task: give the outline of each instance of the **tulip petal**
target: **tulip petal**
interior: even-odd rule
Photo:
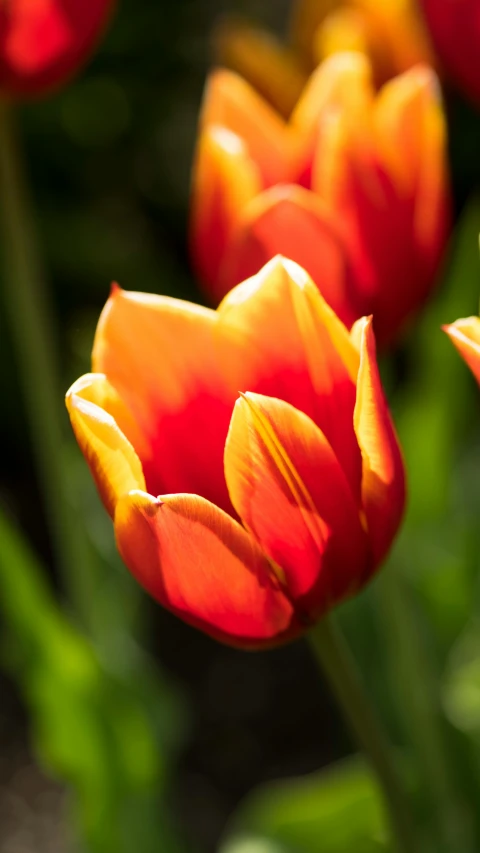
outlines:
[[[190,624],[227,643],[244,647],[271,645],[300,630],[295,623],[292,606],[282,591],[280,584],[269,563],[255,542],[238,523],[203,498],[193,495],[167,495],[156,499],[140,490],[125,496],[118,504],[115,515],[115,528],[117,544],[123,560],[140,583],[157,601]]]
[[[220,374],[218,353],[214,344],[214,331],[217,321],[216,312],[172,298],[123,291],[116,287],[107,303],[98,324],[93,353],[94,371],[104,373],[132,413],[152,449],[147,459],[141,455],[148,491],[153,494],[188,492],[202,495],[227,510],[231,509],[223,473],[223,449],[236,393],[227,390]]]
[[[242,76],[283,116],[288,117],[294,106],[305,84],[306,75],[292,50],[283,45],[273,34],[253,27],[241,19],[227,19],[216,29],[215,46],[220,65],[228,67]]]
[[[222,364],[236,398],[238,391],[249,390],[285,400],[311,417],[325,434],[344,469],[354,494],[360,496],[361,459],[353,427],[353,415],[359,358],[345,328],[327,304],[305,271],[291,261],[278,257],[265,266],[258,274],[230,292],[218,309],[218,335],[229,341],[229,352],[225,349]]]
[[[357,387],[357,399],[354,416],[355,429],[363,460],[362,497],[375,565],[385,557],[402,518],[405,501],[405,477],[402,457],[381,384],[376,358],[374,335],[370,318],[364,318],[364,322]]]
[[[373,313],[376,335],[380,346],[388,345],[412,312],[421,305],[434,283],[436,271],[448,230],[448,196],[445,176],[437,169],[440,151],[439,140],[434,133],[428,133],[427,110],[418,114],[418,104],[407,110],[406,105],[431,99],[431,95],[416,96],[422,85],[411,72],[385,86],[379,102],[384,106],[371,112],[371,123],[364,122],[363,132],[358,136],[357,123],[348,112],[329,115],[320,126],[312,171],[312,187],[321,197],[330,215],[336,215],[343,228],[343,237],[348,246],[356,279],[358,315]],[[401,155],[401,171],[396,167]]]
[[[312,181],[311,170],[319,132],[324,121],[329,120],[331,115],[337,113],[348,116],[355,130],[358,146],[368,127],[374,95],[369,61],[362,53],[346,52],[328,57],[311,76],[291,117],[290,124],[296,151],[296,161],[293,171],[294,178],[309,189]]]
[[[225,448],[225,474],[232,502],[244,523],[256,538],[265,552],[283,570],[290,595],[295,602],[297,614],[304,621],[317,618],[333,604],[360,586],[365,576],[367,557],[366,539],[349,485],[332,449],[320,429],[302,412],[281,400],[248,392],[236,403]]]
[[[451,324],[442,327],[447,334],[459,353],[462,357],[473,373],[478,382],[480,383],[480,319],[476,316],[458,320]]]
[[[79,379],[66,394],[66,402],[75,436],[89,466],[103,502],[109,514],[113,517],[118,500],[125,494],[134,489],[145,489],[145,482],[141,462],[134,449],[121,430],[112,415],[88,398],[90,389],[95,385],[95,377],[89,376]],[[91,391],[93,396],[102,394],[101,386],[103,377],[99,377],[96,390]],[[117,413],[122,411],[121,401],[116,402]],[[125,421],[130,416],[124,411]]]
[[[200,277],[215,302],[220,301],[224,294],[219,276],[219,271],[231,233],[245,205],[261,191],[261,178],[258,168],[249,155],[244,142],[237,136],[224,128],[215,125],[206,127],[200,134],[192,181],[191,238],[193,261]]]
[[[286,179],[289,166],[289,137],[287,127],[281,118],[255,91],[246,81],[231,71],[220,69],[210,74],[205,91],[201,117],[201,128],[213,125],[223,126],[241,138],[245,144],[250,156],[258,164],[265,188]]]
[[[243,214],[239,219],[237,230],[232,235],[231,243],[221,272],[224,294],[239,283],[258,272],[271,258],[280,253],[302,266],[314,280],[325,298],[344,323],[350,325],[356,318],[354,282],[346,245],[339,227],[325,205],[315,195],[296,185],[288,184],[272,188],[264,192],[244,208]]]

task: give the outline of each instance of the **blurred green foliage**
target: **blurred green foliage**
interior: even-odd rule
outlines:
[[[45,577],[45,572],[18,531],[5,514],[0,514],[0,585],[2,593],[2,611],[8,636],[4,657],[18,678],[31,711],[33,736],[40,756],[46,765],[68,784],[75,795],[72,805],[75,824],[90,853],[127,853],[135,848],[151,853],[159,849],[179,853],[184,849],[174,832],[164,799],[174,747],[178,740],[178,702],[141,651],[137,648],[128,666],[111,667],[55,601]]]
[[[369,770],[360,761],[350,760],[335,765],[332,769],[300,779],[274,784],[259,790],[245,803],[230,827],[230,837],[220,848],[221,853],[328,853],[376,853],[391,849],[387,841],[388,832],[380,793]]]

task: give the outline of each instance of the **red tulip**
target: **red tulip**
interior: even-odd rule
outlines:
[[[278,257],[252,278],[234,289],[215,311],[166,297],[113,290],[99,323],[93,351],[93,373],[75,382],[66,397],[74,431],[114,525],[118,548],[128,568],[151,595],[172,612],[221,641],[241,647],[263,647],[297,636],[338,602],[362,588],[386,554],[400,522],[404,504],[404,474],[402,460],[380,383],[370,318],[359,320],[351,335],[328,306],[306,273],[293,262]]]
[[[462,357],[472,371],[476,379],[480,384],[480,319],[477,317],[471,317],[458,320],[452,324],[446,325],[443,328]]]
[[[216,302],[238,282],[253,274],[276,253],[284,253],[303,266],[321,286],[324,297],[346,325],[365,314],[373,314],[379,345],[391,343],[409,316],[424,302],[433,286],[449,231],[449,195],[445,149],[445,123],[435,75],[426,67],[416,67],[386,84],[376,95],[368,62],[360,53],[339,54],[325,61],[312,76],[287,123],[246,82],[231,72],[222,70],[212,73],[206,88],[193,181],[191,240],[194,264],[208,294]]]
[[[480,67],[479,63],[480,41],[480,5],[477,0],[420,0],[435,48],[448,73],[461,90],[478,105],[480,105]]]
[[[80,67],[94,47],[104,29],[113,6],[113,0],[4,0],[0,5],[0,95],[14,98],[36,96],[64,83]]]

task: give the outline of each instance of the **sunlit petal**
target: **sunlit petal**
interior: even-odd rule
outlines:
[[[157,499],[141,491],[135,491],[124,497],[117,506],[115,517],[115,529],[118,548],[123,559],[136,578],[157,601],[190,624],[223,641],[243,647],[255,647],[271,644],[298,632],[291,605],[283,593],[277,577],[257,544],[237,522],[200,496],[182,494],[162,496]]]

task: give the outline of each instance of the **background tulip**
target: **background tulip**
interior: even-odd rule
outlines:
[[[93,48],[105,26],[115,0],[13,0],[0,4],[0,94],[12,98],[36,96],[65,82],[80,66]]]
[[[478,58],[480,47],[480,5],[474,0],[420,0],[435,48],[446,70],[461,91],[478,105],[480,104],[480,71]]]
[[[406,0],[400,3],[387,0],[296,0],[292,5],[292,15],[286,43],[279,41],[274,34],[241,20],[226,18],[217,31],[215,41],[216,53],[220,63],[242,75],[283,115],[289,116],[311,71],[326,57],[336,53],[353,50],[365,53],[371,59],[374,79],[377,85],[421,62],[433,64],[434,58],[429,39],[415,0]]]
[[[432,288],[449,232],[450,210],[445,151],[445,123],[435,74],[421,65],[390,81],[376,95],[367,58],[358,53],[345,53],[328,58],[312,75],[287,123],[240,77],[223,69],[212,73],[207,84],[200,122],[200,133],[193,179],[191,242],[194,264],[210,296],[217,302],[236,283],[251,275],[279,251],[285,253],[306,268],[315,281],[321,282],[324,296],[346,324],[365,314],[373,313],[378,342],[383,346],[393,340],[408,317],[422,304]]]
[[[270,645],[298,635],[335,604],[362,587],[388,551],[403,512],[404,478],[402,461],[378,375],[371,321],[363,317],[350,336],[304,271],[292,262],[280,258],[272,260],[260,273],[231,292],[216,312],[176,300],[114,289],[99,322],[93,353],[93,373],[77,381],[67,394],[67,404],[75,433],[115,527],[117,544],[124,561],[139,581],[159,602],[190,623],[224,642],[246,647]]]

